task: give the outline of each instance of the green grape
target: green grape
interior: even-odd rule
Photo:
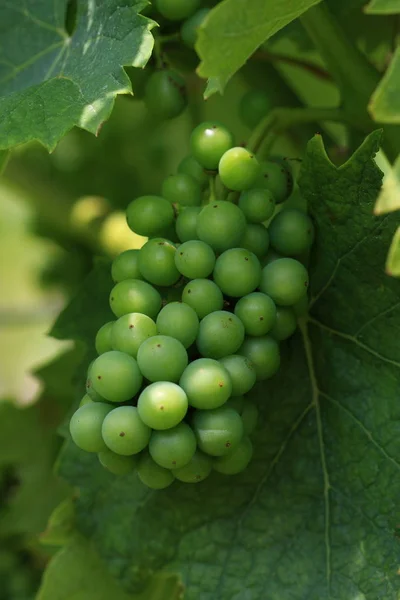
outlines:
[[[92,362],[88,369],[86,383],[86,394],[90,397],[93,402],[106,402],[105,398],[104,398],[94,389],[91,374],[91,367],[94,361],[92,361]]]
[[[192,15],[198,8],[200,4],[200,0],[156,0],[156,7],[162,16],[169,20],[174,21],[178,21],[186,19]]]
[[[198,29],[201,25],[210,11],[210,8],[202,8],[193,14],[192,16],[185,20],[181,27],[181,38],[185,45],[191,48],[194,48],[197,38],[197,33]]]
[[[94,402],[91,397],[87,394],[85,394],[81,400],[79,404],[79,407],[81,407],[87,404],[93,403]]]
[[[261,279],[261,266],[257,257],[251,252],[243,248],[232,248],[222,253],[216,260],[213,276],[215,282],[224,294],[233,297],[240,297],[248,294],[257,288]]]
[[[250,391],[254,386],[256,382],[256,372],[251,362],[246,357],[239,355],[231,355],[223,357],[219,362],[227,369],[230,376],[232,384],[232,396],[240,396]]]
[[[114,350],[118,350],[136,358],[139,348],[143,341],[157,334],[157,328],[155,322],[149,317],[141,313],[129,313],[119,318],[114,324],[111,335],[112,346]]]
[[[255,128],[263,118],[267,115],[271,108],[271,103],[266,93],[260,90],[249,90],[242,98],[239,107],[239,114],[240,118],[245,125],[251,129]]]
[[[99,355],[104,353],[113,349],[111,341],[111,334],[112,328],[115,322],[116,321],[112,321],[104,324],[98,331],[95,338],[95,345],[96,351]]]
[[[113,407],[108,404],[97,402],[92,402],[81,406],[72,416],[69,427],[72,439],[78,447],[87,452],[99,452],[105,449],[105,445],[102,436],[102,425],[105,418],[110,412]]]
[[[204,189],[208,183],[209,179],[204,169],[196,159],[192,155],[188,155],[183,158],[179,165],[177,169],[179,173],[183,173],[189,175],[193,178],[198,182],[202,189]]]
[[[163,335],[156,335],[144,341],[139,349],[137,357],[139,367],[145,378],[152,382],[161,381],[166,381],[177,382],[181,376],[188,363],[188,358],[187,353],[183,345],[176,339],[172,337]]]
[[[112,263],[111,272],[112,278],[115,283],[128,279],[142,279],[138,264],[139,250],[137,249],[131,249],[123,252],[116,257]]]
[[[149,195],[139,197],[132,201],[127,207],[126,212],[127,224],[134,233],[148,237],[157,235],[172,224],[174,220],[174,211],[172,205],[165,199],[159,196]]]
[[[257,407],[254,403],[249,400],[246,400],[240,414],[242,418],[244,429],[244,433],[247,437],[247,435],[251,435],[254,431],[257,425],[258,418],[259,412]]]
[[[272,194],[277,204],[284,202],[291,194],[293,187],[293,177],[289,168],[280,162],[270,160],[261,162],[261,174],[258,178],[254,187],[267,188]]]
[[[262,266],[263,267],[276,260],[280,258],[284,258],[281,255],[270,249],[269,250],[266,256],[260,261]]]
[[[241,415],[244,407],[244,403],[248,401],[243,397],[245,396],[233,396],[226,402],[225,406],[229,407],[233,409]]]
[[[213,249],[207,244],[199,240],[191,240],[180,245],[175,255],[175,264],[179,272],[186,277],[190,279],[205,278],[209,276],[213,270],[216,258]]]
[[[235,353],[239,348],[243,342],[245,334],[244,326],[238,317],[234,314],[227,311],[216,311],[204,317],[200,323],[196,344],[201,355],[205,357],[217,359]]]
[[[196,279],[189,282],[185,287],[182,294],[182,301],[194,309],[200,320],[210,313],[221,310],[224,302],[222,293],[218,286],[213,281],[206,279]]]
[[[112,410],[103,421],[102,430],[102,436],[105,443],[108,448],[117,454],[128,456],[138,453],[146,447],[149,442],[151,434],[151,429],[140,419],[137,408],[132,406],[121,406]]]
[[[167,469],[177,469],[183,467],[191,461],[196,450],[196,438],[190,426],[185,423],[181,423],[173,428],[161,431],[153,431],[149,444],[149,452],[154,461],[159,465]]]
[[[178,237],[181,242],[185,242],[190,240],[194,240],[198,239],[197,234],[197,219],[202,209],[201,207],[187,207],[182,210],[179,214],[176,221],[176,232]]]
[[[193,344],[197,336],[199,325],[199,319],[195,311],[187,304],[180,302],[171,302],[164,307],[160,312],[156,320],[157,330],[159,334],[172,337],[180,341],[186,349]]]
[[[308,306],[309,302],[308,297],[307,295],[304,295],[299,301],[292,306],[292,308],[297,318],[304,316],[308,313]]]
[[[164,120],[172,119],[180,115],[187,106],[187,101],[186,86],[184,78],[174,70],[161,70],[151,74],[146,84],[145,91],[145,104],[149,112],[154,116]]]
[[[246,469],[252,457],[253,449],[251,442],[248,437],[244,437],[235,449],[229,454],[215,459],[213,463],[213,467],[217,472],[228,475],[232,475],[237,474]]]
[[[158,465],[146,451],[140,458],[137,469],[138,477],[143,484],[152,489],[164,489],[173,483],[174,477],[171,472],[171,471]]]
[[[94,362],[91,368],[91,376],[94,389],[109,402],[124,402],[132,398],[139,390],[141,386],[143,378],[135,359],[122,352],[116,351],[109,351],[99,356]]]
[[[277,310],[274,301],[268,296],[260,292],[254,292],[238,300],[234,310],[235,314],[242,322],[244,326],[246,335],[255,336],[262,336],[269,332],[275,323]]]
[[[174,469],[173,473],[176,479],[186,483],[199,483],[208,477],[212,470],[213,463],[211,458],[200,451],[197,450],[189,463],[179,469]]]
[[[306,268],[297,260],[290,258],[280,258],[270,263],[263,268],[260,286],[260,290],[271,297],[276,304],[283,306],[288,306],[296,304],[307,293],[308,285],[308,274]]]
[[[147,282],[135,279],[128,279],[116,284],[113,288],[110,294],[110,305],[111,309],[116,316],[120,317],[126,314],[135,312],[145,314],[151,318],[155,318],[160,310],[162,301],[159,292]]]
[[[175,264],[175,258],[176,248],[174,244],[163,238],[155,238],[148,241],[141,249],[139,255],[139,266],[142,276],[149,282],[159,286],[172,286],[179,280],[180,274]]]
[[[269,245],[269,236],[268,231],[264,225],[260,224],[247,224],[244,235],[241,241],[241,247],[246,249],[255,254],[260,261],[265,257],[268,251]]]
[[[251,188],[259,176],[261,172],[260,166],[254,154],[242,147],[234,147],[226,151],[220,159],[218,169],[222,183],[230,190],[241,191]]]
[[[290,337],[295,331],[297,327],[297,321],[296,316],[292,308],[286,307],[277,307],[277,312],[276,319],[275,323],[270,332],[271,336],[278,341],[282,341]]]
[[[233,137],[230,131],[218,122],[211,122],[207,121],[202,123],[195,128],[191,135],[190,142],[191,152],[195,159],[205,168],[209,170],[216,170],[223,154],[233,146]]]
[[[186,415],[188,408],[188,400],[186,394],[183,389],[174,383],[166,381],[161,381],[148,385],[142,392],[139,398],[137,407],[140,417],[144,423],[153,429],[158,430],[168,429],[174,427],[180,423]]]
[[[101,464],[105,469],[116,475],[126,475],[131,472],[136,468],[137,464],[137,456],[124,456],[116,453],[108,449],[99,452],[98,457]]]
[[[197,410],[193,416],[193,427],[200,450],[212,456],[222,456],[232,452],[242,439],[244,431],[243,422],[239,414],[233,409],[227,406],[223,406],[218,408],[210,410]]]
[[[222,406],[228,399],[232,392],[232,382],[229,374],[225,367],[217,361],[212,359],[201,358],[193,361],[186,368],[181,377],[179,384],[186,394],[190,405],[196,408],[203,409],[213,409]]]
[[[275,201],[273,195],[268,189],[262,188],[252,188],[254,189],[247,190],[241,193],[239,200],[239,207],[244,214],[248,222],[254,224],[259,224],[269,219],[273,215],[275,208]]]
[[[260,337],[247,337],[238,352],[239,353],[247,357],[253,364],[256,373],[257,381],[261,381],[270,378],[278,371],[280,364],[280,356],[278,343],[270,335]]]
[[[274,217],[269,226],[270,241],[273,248],[280,253],[287,256],[295,256],[307,251],[311,247],[313,240],[313,226],[309,217],[301,211],[287,208],[281,211]]]
[[[177,203],[183,206],[200,206],[202,198],[200,185],[191,175],[180,173],[168,176],[164,181],[162,187],[162,196],[172,203]]]
[[[246,225],[246,220],[244,215],[240,209],[236,205],[226,201],[214,201],[203,208],[197,218],[197,235],[199,239],[208,244],[218,253],[223,252],[228,249],[238,247],[245,231]]]

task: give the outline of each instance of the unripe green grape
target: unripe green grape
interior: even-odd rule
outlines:
[[[171,302],[164,307],[160,312],[157,318],[156,324],[158,333],[162,335],[169,336],[179,340],[186,349],[193,344],[197,336],[199,325],[199,319],[195,311],[187,304],[180,302]]]
[[[227,311],[216,311],[205,316],[200,323],[199,331],[196,342],[197,347],[202,356],[217,359],[235,353],[239,348],[243,342],[245,334],[244,326],[238,317],[234,314]]]
[[[242,192],[239,199],[239,207],[243,212],[248,222],[255,224],[261,223],[268,220],[273,215],[275,208],[275,200],[272,194],[268,189],[262,188],[254,188]]]
[[[213,281],[206,279],[196,279],[189,282],[185,287],[182,294],[182,301],[194,309],[200,319],[213,312],[221,310],[224,302],[222,293],[218,286]]]
[[[202,209],[201,207],[187,207],[182,210],[179,214],[176,221],[176,232],[179,239],[182,243],[190,240],[194,240],[198,239],[197,232],[197,219]]]
[[[132,398],[139,390],[141,386],[143,378],[135,359],[122,352],[116,351],[109,351],[99,356],[94,362],[91,368],[91,376],[94,389],[109,402],[124,402]]]
[[[178,21],[186,19],[192,15],[198,8],[200,4],[200,0],[156,0],[156,7],[159,12],[163,16],[167,19],[173,21]]]
[[[118,350],[136,358],[139,348],[143,341],[157,334],[157,328],[155,322],[149,317],[141,313],[129,313],[119,318],[114,324],[112,329],[111,336],[112,346],[114,350]]]
[[[273,248],[280,253],[286,256],[295,256],[307,251],[311,247],[313,239],[313,226],[310,218],[300,210],[287,208],[282,210],[274,217],[269,226],[270,241]]]
[[[264,161],[260,163],[261,169],[261,174],[258,178],[254,186],[254,187],[261,188],[263,187],[270,190],[277,204],[284,202],[291,194],[293,187],[293,177],[289,168],[286,168],[284,164],[269,160],[271,161]]]
[[[186,277],[190,279],[206,278],[210,275],[214,267],[216,258],[213,249],[207,244],[199,240],[191,240],[180,245],[175,254],[175,264],[179,272]]]
[[[238,352],[240,354],[244,355],[252,362],[256,372],[257,381],[262,381],[271,377],[278,371],[280,364],[280,356],[278,343],[270,335],[260,337],[247,337]]]
[[[177,469],[183,467],[190,462],[194,455],[196,450],[196,437],[190,426],[185,423],[181,423],[175,427],[162,431],[153,431],[149,444],[149,452],[154,461],[161,466],[167,469]]]
[[[216,458],[213,463],[213,467],[217,472],[228,475],[234,475],[244,471],[250,462],[253,452],[253,448],[251,442],[248,437],[244,437],[235,449],[229,455]]]
[[[190,405],[199,409],[213,409],[222,406],[228,399],[232,392],[232,382],[229,374],[225,367],[216,360],[203,358],[192,362],[187,366],[180,379],[179,384],[186,394]]]
[[[199,483],[208,477],[212,470],[213,463],[211,458],[200,451],[197,450],[189,463],[179,469],[174,469],[173,474],[177,480],[187,483]]]
[[[81,406],[72,416],[69,427],[72,439],[78,447],[87,452],[99,452],[106,449],[102,436],[102,425],[105,418],[113,408],[108,404],[97,402],[92,402]]]
[[[266,93],[260,90],[249,90],[242,98],[239,107],[239,114],[240,118],[245,125],[251,129],[255,128],[263,118],[267,115],[271,108],[271,103]]]
[[[198,238],[211,246],[216,252],[220,253],[231,248],[238,247],[245,231],[246,223],[245,217],[241,210],[236,205],[226,201],[214,201],[204,207],[198,216],[197,221],[197,234]]]
[[[86,394],[91,398],[93,402],[106,402],[105,398],[104,398],[94,389],[91,374],[91,367],[94,361],[92,361],[92,362],[88,369],[86,381]]]
[[[116,257],[112,263],[111,272],[112,278],[115,283],[128,279],[142,279],[138,265],[139,249],[130,249],[123,252]]]
[[[139,397],[137,406],[140,417],[144,423],[153,429],[158,430],[168,429],[174,427],[180,423],[186,415],[188,407],[188,400],[186,394],[183,389],[174,383],[166,381],[160,381],[149,385],[144,389]]]
[[[159,196],[149,195],[139,197],[132,201],[127,207],[126,212],[127,224],[134,233],[148,237],[152,237],[160,234],[160,232],[170,226],[174,220],[174,211],[172,205],[165,199]]]
[[[249,400],[246,400],[243,407],[241,414],[242,419],[244,428],[244,433],[246,436],[252,434],[256,428],[258,419],[259,412],[257,407],[254,403]]]
[[[246,190],[252,187],[261,172],[260,166],[254,154],[242,147],[235,147],[226,151],[220,159],[218,167],[219,174],[222,182],[229,190],[240,191]]]
[[[233,146],[233,137],[230,131],[218,122],[211,122],[207,121],[200,124],[193,131],[190,140],[191,153],[200,164],[205,168],[211,170],[216,170],[223,154]]]
[[[187,101],[186,86],[184,78],[174,70],[162,70],[153,73],[149,78],[146,84],[145,91],[145,104],[150,113],[156,117],[165,120],[171,119],[180,115],[187,106]]]
[[[254,292],[238,300],[234,310],[235,314],[242,322],[244,326],[246,335],[255,336],[262,336],[269,332],[273,326],[276,320],[276,305],[270,297],[260,292]]]
[[[246,228],[240,244],[242,248],[246,249],[253,253],[261,261],[267,254],[269,246],[269,237],[268,230],[261,224],[248,224]]]
[[[241,415],[243,410],[244,405],[247,400],[243,397],[245,396],[233,396],[226,402],[225,406],[229,407],[233,409]]]
[[[104,353],[113,349],[111,341],[111,334],[112,328],[115,322],[116,321],[112,321],[104,324],[98,331],[95,338],[95,345],[96,351],[99,355]]]
[[[283,256],[277,253],[273,250],[270,248],[266,256],[260,261],[262,266],[263,267],[274,261],[278,259],[283,258]]]
[[[94,402],[91,397],[87,394],[85,394],[81,400],[79,404],[79,407],[81,407],[87,404],[93,403]]]
[[[295,331],[297,327],[297,321],[296,316],[292,308],[286,307],[277,307],[277,312],[276,319],[275,323],[270,332],[271,336],[278,341],[282,341],[290,337]]]
[[[125,456],[117,454],[109,449],[106,449],[99,453],[98,457],[101,464],[105,469],[116,475],[126,475],[131,472],[136,468],[137,464],[137,456]]]
[[[143,484],[152,489],[164,489],[173,483],[174,477],[171,472],[171,471],[158,465],[152,458],[148,452],[146,452],[140,457],[137,469],[138,477]]]
[[[210,11],[210,8],[202,8],[193,14],[192,16],[185,20],[181,27],[181,37],[184,44],[190,48],[194,48],[197,39],[197,35],[198,29],[201,25]]]
[[[180,173],[168,176],[164,181],[162,187],[162,196],[172,203],[177,203],[183,206],[200,206],[202,198],[200,185],[191,175]]]
[[[293,305],[299,301],[307,292],[308,286],[308,274],[306,268],[297,260],[290,258],[281,258],[270,263],[263,268],[260,286],[261,291],[270,296],[275,303],[282,306],[288,306]]]
[[[230,355],[224,357],[219,361],[227,370],[230,376],[232,384],[232,396],[240,396],[250,391],[254,386],[256,382],[256,372],[250,360],[241,355]]]
[[[151,429],[140,419],[137,408],[132,406],[121,406],[112,410],[103,421],[102,430],[102,437],[107,447],[114,452],[121,455],[126,456],[137,454],[146,447],[149,442],[151,434]]]
[[[204,452],[212,456],[221,456],[231,453],[240,442],[244,434],[243,422],[239,414],[231,408],[223,406],[218,408],[210,410],[197,410],[193,416],[193,427],[199,448]]]
[[[168,287],[173,285],[178,281],[181,276],[175,264],[175,257],[176,249],[175,245],[163,238],[155,238],[150,240],[141,248],[139,256],[139,266],[141,274],[146,280],[155,285]]]
[[[184,157],[178,166],[178,173],[183,173],[191,176],[198,182],[203,190],[208,183],[209,179],[203,167],[192,155],[188,155]]]
[[[222,253],[216,260],[213,276],[215,282],[224,294],[233,297],[240,297],[249,294],[258,287],[261,279],[261,266],[259,261],[255,254],[243,248],[232,248]]]
[[[110,294],[110,307],[114,314],[119,317],[129,313],[143,313],[151,318],[155,318],[161,308],[162,301],[159,292],[152,286],[148,283],[140,280],[129,279],[118,283],[114,286]]]
[[[188,363],[188,358],[187,353],[184,347],[177,339],[163,335],[156,335],[143,342],[139,349],[137,357],[139,368],[145,378],[152,382],[161,381],[166,381],[177,382],[181,376]]]

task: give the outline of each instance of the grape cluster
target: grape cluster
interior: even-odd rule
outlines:
[[[273,377],[280,365],[279,342],[288,338],[296,329],[297,315],[307,307],[308,273],[298,257],[309,251],[313,237],[312,223],[306,214],[294,208],[276,207],[291,194],[293,179],[290,168],[279,159],[260,162],[247,149],[234,146],[232,133],[221,124],[205,122],[198,126],[191,134],[191,154],[182,161],[177,172],[163,182],[162,195],[137,197],[127,208],[127,221],[132,231],[149,238],[140,250],[128,250],[119,255],[112,264],[112,276],[115,284],[110,294],[110,306],[117,320],[104,324],[96,335],[95,345],[98,356],[89,367],[86,394],[71,420],[70,429],[73,440],[83,450],[98,453],[101,464],[113,473],[124,474],[136,468],[141,481],[151,488],[162,489],[177,479],[184,482],[200,482],[214,470],[224,474],[235,474],[246,468],[252,456],[251,435],[256,425],[258,408],[247,396],[257,382]],[[215,199],[212,185],[206,189],[209,180],[214,181],[219,176],[221,194],[233,200]]]

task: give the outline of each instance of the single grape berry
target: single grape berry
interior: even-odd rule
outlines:
[[[183,467],[189,463],[195,454],[196,448],[196,438],[190,426],[185,423],[179,423],[176,427],[161,431],[153,431],[149,444],[149,452],[154,461],[159,465],[167,469],[177,469]]]
[[[256,405],[251,401],[247,399],[242,396],[232,397],[225,405],[236,410],[240,415],[242,419],[244,431],[245,436],[249,435],[254,432],[257,424],[259,411]]]
[[[218,169],[222,183],[230,190],[241,191],[251,188],[257,179],[261,172],[260,166],[254,154],[242,147],[235,147],[226,151],[220,159]]]
[[[138,477],[143,484],[152,489],[164,489],[173,483],[174,477],[171,472],[171,471],[158,465],[152,458],[148,452],[146,452],[140,457],[137,469]]]
[[[244,326],[238,317],[233,313],[226,311],[217,311],[207,315],[200,323],[199,331],[196,342],[197,347],[202,356],[217,359],[235,353],[239,348],[243,342],[245,334]]]
[[[181,276],[175,264],[175,258],[176,248],[174,244],[163,238],[153,238],[144,244],[139,253],[139,268],[142,275],[147,281],[155,285],[168,287],[173,285],[178,281]]]
[[[190,175],[181,173],[168,176],[164,181],[162,187],[162,194],[165,199],[172,203],[177,203],[183,206],[200,206],[202,197],[201,194],[201,189],[199,183]]]
[[[260,286],[260,290],[271,297],[276,304],[283,306],[295,305],[307,292],[309,279],[307,271],[303,265],[297,260],[290,258],[280,258],[270,263],[263,268]]]
[[[296,315],[293,309],[289,307],[277,307],[277,312],[276,319],[275,323],[270,332],[271,336],[278,341],[282,341],[290,337],[296,330],[297,326],[297,322]]]
[[[262,260],[267,254],[269,246],[269,234],[267,228],[262,224],[247,224],[240,244],[242,248],[244,248],[256,255],[259,260]]]
[[[96,391],[109,402],[124,402],[132,398],[139,390],[141,386],[143,378],[135,359],[122,352],[116,351],[109,351],[99,356],[94,362],[90,370],[93,386]]]
[[[228,475],[235,475],[245,470],[251,460],[253,452],[253,448],[251,442],[248,437],[244,437],[234,450],[226,456],[221,456],[214,460],[213,467],[217,472]]]
[[[214,201],[204,207],[201,211],[197,218],[197,235],[199,239],[208,244],[217,252],[220,253],[231,248],[238,247],[245,231],[246,225],[246,220],[244,215],[238,206],[226,201]]]
[[[235,248],[224,251],[216,260],[213,276],[215,282],[224,294],[233,297],[240,297],[249,294],[257,288],[261,279],[261,266],[257,257],[251,252],[242,248]]]
[[[266,117],[271,108],[271,103],[266,93],[260,90],[249,90],[242,98],[239,107],[239,114],[240,118],[245,125],[251,129],[257,126],[264,116]]]
[[[287,208],[279,212],[272,220],[269,226],[269,231],[271,246],[278,252],[286,256],[295,256],[307,251],[311,247],[313,240],[313,227],[310,217],[300,210]]]
[[[210,456],[208,456],[197,449],[191,460],[187,465],[178,469],[174,469],[173,474],[177,480],[187,483],[199,483],[208,477],[212,470],[213,462]]]
[[[186,19],[192,15],[198,8],[200,4],[200,0],[156,0],[156,7],[162,16],[169,20],[174,21],[178,21]]]
[[[145,104],[149,112],[154,116],[164,120],[172,119],[180,115],[187,106],[187,101],[186,86],[184,78],[174,70],[161,70],[153,73],[149,78],[146,84],[145,91]]]
[[[137,359],[140,370],[145,378],[152,382],[161,381],[166,381],[177,382],[181,376],[188,363],[188,358],[187,353],[184,347],[177,339],[163,335],[157,335],[148,339],[141,344],[138,352]]]
[[[191,155],[186,155],[188,156],[184,157],[178,166],[178,173],[183,173],[189,175],[193,178],[198,182],[203,190],[208,183],[209,179],[202,165]]]
[[[159,334],[172,337],[180,341],[186,349],[193,344],[197,336],[199,325],[199,319],[195,310],[188,305],[182,302],[171,302],[164,307],[160,312],[156,320],[157,331]]]
[[[178,237],[181,242],[184,242],[198,239],[197,232],[197,219],[202,209],[201,207],[189,207],[182,209],[179,214],[176,221],[176,232]]]
[[[159,293],[155,288],[145,281],[128,279],[116,284],[111,291],[110,296],[110,307],[114,314],[119,317],[129,313],[142,313],[152,318],[156,317],[161,308],[162,301]]]
[[[139,397],[137,406],[140,417],[144,423],[153,429],[158,430],[168,429],[176,426],[182,421],[186,414],[188,407],[188,400],[186,394],[182,388],[175,384],[167,381],[164,381],[151,384],[144,389]]]
[[[225,127],[219,123],[215,122],[203,122],[194,129],[191,135],[190,141],[191,153],[200,164],[205,168],[211,170],[216,170],[223,154],[233,146],[233,137],[230,131]]]
[[[256,373],[253,365],[249,359],[241,355],[230,355],[225,357],[224,357],[219,361],[227,370],[230,376],[232,384],[232,396],[240,396],[250,391],[256,383]]]
[[[106,447],[101,434],[103,421],[113,407],[108,404],[97,402],[92,402],[81,406],[72,416],[69,427],[72,439],[78,447],[87,452],[99,452],[106,449]]]
[[[138,264],[139,249],[131,249],[123,252],[116,257],[112,263],[111,272],[112,278],[115,283],[117,283],[126,279],[142,279]]]
[[[114,324],[111,333],[111,340],[113,349],[126,353],[136,358],[139,348],[143,341],[157,334],[157,328],[155,322],[149,317],[141,313],[129,313],[119,318]]]
[[[190,405],[196,408],[203,409],[212,409],[223,405],[228,399],[232,392],[232,382],[229,374],[225,367],[216,360],[203,358],[195,360],[188,365],[183,373],[179,383],[180,387],[185,391]]]
[[[95,338],[95,345],[96,351],[99,355],[108,351],[112,350],[113,348],[111,341],[111,334],[112,328],[115,322],[116,321],[112,321],[104,324],[98,331]]]
[[[268,296],[260,292],[254,292],[241,298],[237,303],[234,310],[235,314],[242,322],[245,329],[246,335],[255,336],[262,336],[269,332],[275,323],[277,310],[274,301]]]
[[[85,394],[81,400],[79,404],[79,407],[86,405],[84,404],[89,404],[94,402],[91,397],[87,394]]]
[[[275,200],[270,190],[262,188],[254,188],[249,190],[242,192],[239,199],[239,207],[243,212],[248,222],[256,224],[266,221],[273,215],[275,208]]]
[[[138,462],[136,456],[124,456],[116,453],[108,449],[105,449],[98,454],[98,457],[101,464],[105,469],[116,475],[126,475],[133,471],[136,467]]]
[[[253,337],[247,337],[238,352],[248,358],[252,363],[256,373],[257,381],[261,381],[270,378],[278,371],[280,364],[279,344],[271,336],[266,335],[267,336]]]
[[[200,450],[212,456],[221,456],[231,453],[240,442],[243,436],[244,432],[243,422],[239,414],[233,409],[227,406],[223,406],[218,408],[210,410],[197,410],[193,416],[193,427]]]
[[[209,276],[212,272],[215,264],[215,254],[211,246],[199,240],[191,240],[180,245],[175,254],[175,264],[179,272],[186,277],[190,279],[205,278]]]
[[[103,421],[102,430],[102,437],[107,447],[115,453],[126,456],[137,454],[148,445],[151,434],[151,429],[140,419],[137,408],[132,406],[122,406],[112,410]]]
[[[277,204],[284,202],[291,195],[293,188],[293,176],[289,167],[282,162],[269,160],[260,163],[261,168],[261,172],[254,186],[256,188],[266,188],[271,192]]]
[[[199,319],[203,319],[206,315],[222,309],[224,301],[222,293],[219,287],[212,281],[208,279],[196,279],[189,282],[185,287],[182,294],[182,301],[194,309],[197,314]]]
[[[139,197],[132,201],[127,207],[126,212],[127,224],[134,233],[148,237],[152,237],[159,234],[173,223],[174,219],[174,211],[170,202],[160,196],[149,195]]]
[[[181,28],[181,37],[183,42],[190,48],[194,48],[197,38],[197,31],[210,11],[211,10],[207,8],[203,8],[194,13],[194,14],[184,21]]]

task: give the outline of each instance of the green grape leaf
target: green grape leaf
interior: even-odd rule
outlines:
[[[400,228],[398,228],[392,240],[389,250],[386,265],[386,272],[390,275],[396,277],[400,277]]]
[[[262,0],[226,0],[217,5],[209,14],[199,29],[196,49],[202,61],[198,69],[199,76],[206,78],[219,78],[219,85],[213,85],[213,92],[217,91],[221,85],[225,86],[229,79],[244,65],[247,60],[260,45],[285,26],[311,7],[318,4],[320,0],[281,0],[277,2],[266,2]]]
[[[70,36],[66,30],[69,0],[38,0],[30,3],[2,3],[0,10],[0,51],[2,58],[0,68],[1,93],[0,98],[0,150],[33,140],[37,140],[50,150],[54,149],[59,139],[75,125],[96,134],[103,122],[109,117],[117,94],[132,92],[130,82],[123,69],[123,65],[143,67],[152,53],[153,40],[150,30],[155,23],[138,14],[145,4],[144,0],[104,0],[100,2],[89,2],[78,0],[75,29]]]
[[[10,152],[7,150],[1,150],[0,153],[0,175],[2,174],[6,167],[10,156]]]
[[[374,120],[380,123],[387,123],[400,124],[400,99],[398,91],[399,86],[398,83],[400,79],[400,48],[397,48],[389,67],[382,78],[372,96],[368,108]]]
[[[315,600],[341,600],[349,598],[397,600],[400,589],[397,529],[399,521],[400,467],[398,380],[400,364],[400,352],[394,331],[400,326],[400,282],[384,274],[386,251],[397,225],[393,214],[374,218],[373,209],[383,176],[373,159],[380,143],[380,132],[371,134],[351,159],[339,169],[328,160],[320,135],[311,140],[302,168],[300,185],[316,224],[316,240],[311,263],[311,311],[296,335],[282,346],[282,367],[274,378],[258,386],[254,396],[260,410],[260,421],[254,436],[255,455],[247,470],[234,478],[214,473],[198,486],[176,482],[164,491],[152,491],[141,485],[135,474],[117,478],[102,469],[96,457],[78,450],[69,440],[60,458],[60,473],[81,492],[75,503],[77,530],[93,543],[111,574],[129,594],[142,589],[152,572],[168,568],[182,576],[186,600]],[[84,315],[75,323],[78,329],[89,315]],[[105,293],[98,301],[107,302]]]
[[[400,13],[400,5],[398,0],[371,0],[367,6],[365,6],[364,11],[368,14],[388,15]]]
[[[398,156],[394,164],[388,167],[383,180],[383,184],[376,203],[375,205],[374,212],[376,215],[380,215],[400,209],[400,156]]]

